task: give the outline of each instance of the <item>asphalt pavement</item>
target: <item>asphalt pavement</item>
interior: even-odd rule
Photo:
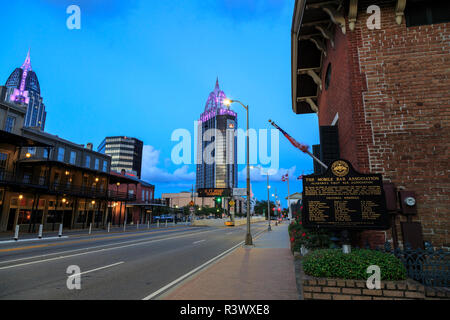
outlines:
[[[68,235],[68,238],[19,242],[13,243],[0,242],[0,299],[93,299],[97,300],[122,299],[138,300],[161,294],[203,268],[215,262],[216,258],[235,249],[243,244],[246,231],[245,227],[195,227],[178,225],[172,227],[155,229],[108,233],[104,232],[88,235],[84,233]],[[255,235],[266,230],[266,223],[254,223],[251,231]],[[77,278],[80,278],[80,289],[77,289]]]

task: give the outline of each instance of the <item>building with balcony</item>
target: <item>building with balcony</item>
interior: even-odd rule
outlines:
[[[119,193],[127,194],[131,197],[135,197],[135,200],[125,203],[113,202],[111,206],[112,210],[112,223],[120,225],[125,223],[130,224],[143,224],[152,221],[153,208],[156,206],[167,206],[166,202],[154,198],[155,190],[155,185],[149,183],[136,177],[136,176],[128,174],[124,171],[120,174],[112,170],[111,175],[118,177],[125,177],[136,182],[132,185],[128,184],[122,184],[119,182],[110,185],[110,190],[115,190]]]
[[[0,129],[0,231],[12,231],[18,224],[23,231],[35,232],[37,227],[42,224],[45,230],[54,230],[61,224],[67,229],[87,228],[92,223],[93,227],[102,227],[112,220],[112,210],[110,204],[114,202],[128,203],[136,201],[136,194],[132,194],[110,189],[109,186],[119,183],[124,186],[137,185],[136,179],[110,174],[110,157],[61,138],[41,131],[37,128],[29,128],[25,127],[20,129],[20,134]],[[23,122],[24,113],[18,109],[16,115],[18,124]],[[10,113],[0,111],[0,123],[5,123],[5,118]],[[0,110],[13,107],[5,103],[0,103]]]

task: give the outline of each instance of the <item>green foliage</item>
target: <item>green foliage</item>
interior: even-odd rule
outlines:
[[[267,206],[268,208],[267,201],[262,200],[264,201],[257,201],[254,207],[254,210],[256,214],[260,215],[264,214],[267,220]],[[270,204],[271,216],[273,215],[273,208],[275,207],[275,203],[272,201],[270,201],[269,204]]]
[[[303,267],[305,274],[316,277],[338,278],[345,279],[367,279],[369,275],[366,269],[371,265],[376,265],[380,267],[381,273],[381,280],[389,281],[402,280],[406,279],[406,270],[401,261],[391,254],[373,250],[361,249],[354,249],[348,254],[344,254],[341,249],[324,249],[312,251],[303,257]]]
[[[201,211],[200,208],[196,208],[196,215],[199,216],[211,216],[220,217],[224,211],[222,208],[216,208],[208,207],[204,206],[206,207],[201,208]]]
[[[330,248],[333,244],[330,238],[330,234],[325,230],[313,230],[304,228],[301,221],[295,220],[289,225],[288,229],[290,237],[292,251],[299,251],[302,245],[307,248],[311,249]]]

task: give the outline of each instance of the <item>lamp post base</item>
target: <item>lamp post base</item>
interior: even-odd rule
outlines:
[[[272,230],[270,224],[268,227],[268,231],[271,231]]]
[[[245,245],[253,245],[252,238],[251,234],[249,233],[246,234]]]

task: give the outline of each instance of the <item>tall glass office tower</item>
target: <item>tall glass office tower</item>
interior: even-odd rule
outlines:
[[[7,89],[5,101],[15,103],[27,107],[24,123],[24,127],[37,127],[44,131],[46,116],[45,106],[43,102],[43,99],[40,95],[40,85],[36,73],[32,71],[30,57],[30,52],[29,50],[27,56],[23,64],[20,68],[16,68],[7,79],[5,86]]]
[[[217,79],[214,91],[209,94],[205,107],[204,112],[201,114],[197,129],[197,159],[196,182],[196,188],[237,188],[237,139],[235,135],[235,131],[237,127],[237,114],[222,103],[226,98],[225,93],[221,90]]]
[[[111,170],[121,172],[123,168],[126,172],[136,175],[139,178],[141,178],[142,161],[143,145],[143,141],[132,137],[122,136],[113,136],[109,137],[106,137],[100,144],[97,151],[111,156]]]

